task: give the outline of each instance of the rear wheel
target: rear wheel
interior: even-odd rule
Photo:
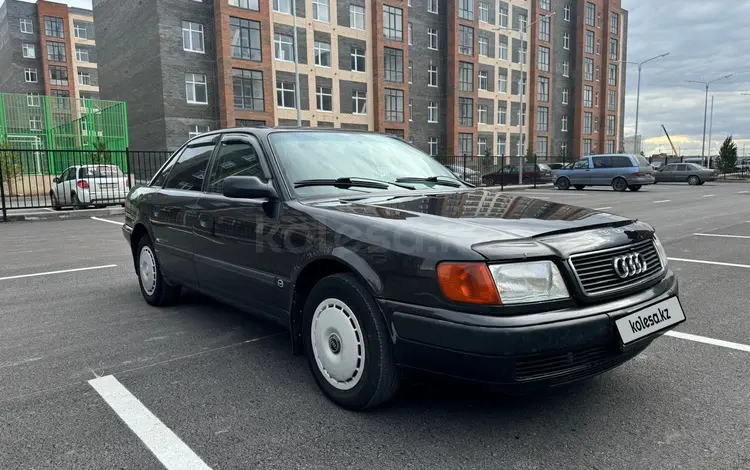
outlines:
[[[635,192],[636,191],[640,190],[642,186],[640,185],[632,185],[628,186],[628,189]]]
[[[57,211],[61,210],[63,208],[60,204],[56,194],[55,195],[54,191],[50,191],[50,197],[53,209]]]
[[[585,185],[575,185],[575,189],[578,190],[583,190],[585,187]]]
[[[82,206],[76,192],[72,192],[74,193],[71,193],[71,199],[72,205],[74,209],[78,209],[82,208]]]
[[[692,175],[688,177],[688,181],[687,179],[689,185],[699,185],[701,182],[700,178],[698,176]]]
[[[486,177],[484,178],[482,178],[482,183],[486,186],[492,186],[494,183],[492,179],[493,178]]]
[[[522,182],[524,184],[530,184],[532,183],[532,179],[528,177],[523,177]]]
[[[616,191],[623,192],[627,190],[628,186],[626,180],[623,178],[618,177],[613,180],[612,185],[613,189]]]
[[[563,190],[567,190],[570,188],[571,184],[568,178],[564,177],[562,177],[557,180],[557,185],[558,189]]]
[[[140,239],[135,255],[139,285],[143,296],[147,303],[154,306],[166,306],[174,304],[179,296],[181,290],[180,286],[171,285],[166,282],[155,254],[152,243],[147,234]]]

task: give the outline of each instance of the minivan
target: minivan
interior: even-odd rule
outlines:
[[[654,171],[647,159],[643,156],[622,154],[607,154],[603,155],[593,155],[584,157],[576,161],[572,167],[558,170],[555,175],[554,184],[558,189],[567,190],[572,186],[580,191],[587,186],[611,186],[616,191],[639,191],[642,186],[654,184],[655,180],[653,175]]]

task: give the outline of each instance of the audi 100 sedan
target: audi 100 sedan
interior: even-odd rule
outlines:
[[[434,159],[397,138],[388,135],[339,130],[240,128],[206,133],[190,140],[170,158],[147,185],[132,189],[127,199],[124,235],[130,245],[141,293],[148,304],[162,306],[174,304],[185,287],[269,319],[289,330],[293,354],[306,354],[315,382],[332,401],[346,409],[361,410],[381,404],[394,395],[409,371],[426,371],[521,392],[568,383],[607,371],[635,357],[666,331],[686,320],[678,296],[678,282],[653,227],[644,222],[593,210],[469,186]]]

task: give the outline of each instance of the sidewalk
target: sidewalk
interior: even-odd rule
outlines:
[[[93,217],[104,217],[124,215],[124,208],[117,206],[107,208],[74,210],[73,209],[57,211],[50,208],[24,209],[11,209],[7,210],[7,222],[28,221],[63,220],[86,219]],[[3,222],[1,212],[0,214],[0,223]]]

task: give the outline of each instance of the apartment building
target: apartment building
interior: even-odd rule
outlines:
[[[32,3],[16,0],[6,0],[0,7],[0,92],[27,94],[31,104],[39,101],[37,96],[46,95],[57,97],[99,99],[95,32],[92,11],[69,7],[65,4],[42,0]]]
[[[623,148],[625,83],[625,62],[627,58],[627,11],[622,9],[620,0],[535,0],[531,9],[533,22],[530,31],[533,43],[530,60],[532,67],[530,90],[530,143],[536,155],[587,155],[597,153],[615,153]]]

